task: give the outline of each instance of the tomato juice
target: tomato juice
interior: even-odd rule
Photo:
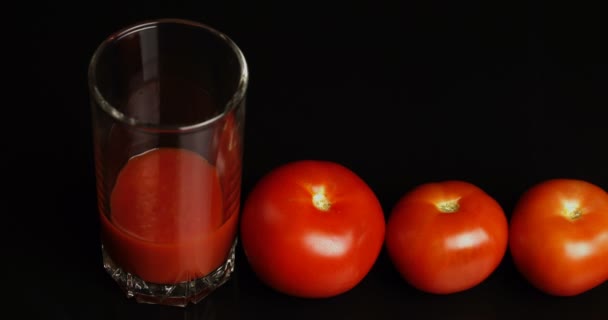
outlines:
[[[225,207],[221,185],[216,168],[195,152],[174,148],[160,148],[151,150],[130,159],[119,173],[110,197],[110,214],[101,213],[101,231],[104,248],[114,262],[124,270],[133,274],[148,282],[163,284],[173,284],[202,277],[212,272],[225,262],[236,235],[238,210],[231,210],[232,215],[224,216]]]

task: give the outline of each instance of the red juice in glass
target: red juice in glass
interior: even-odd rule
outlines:
[[[224,34],[198,22],[175,19],[162,19],[135,24],[118,31],[101,43],[91,59],[89,73],[98,206],[100,217],[103,267],[125,293],[139,302],[181,306],[198,302],[228,281],[234,270],[240,200],[245,98],[248,80],[247,64],[239,48]]]
[[[217,170],[202,157],[191,151],[175,148],[158,148],[146,152],[130,159],[120,172],[110,198],[111,215],[107,216],[101,213],[103,243],[110,257],[126,271],[134,274],[142,279],[153,283],[172,284],[203,277],[216,269],[224,262],[233,242],[236,230],[237,214],[232,214],[225,219],[222,191]]]

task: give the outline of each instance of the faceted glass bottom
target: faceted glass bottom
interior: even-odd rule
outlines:
[[[122,289],[128,298],[133,298],[139,303],[159,304],[184,307],[190,303],[196,304],[229,280],[231,275],[234,270],[236,239],[224,264],[211,273],[204,277],[188,281],[175,284],[159,284],[147,282],[137,276],[123,270],[114,263],[102,245],[103,264],[106,271]]]

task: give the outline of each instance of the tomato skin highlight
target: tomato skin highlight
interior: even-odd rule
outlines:
[[[510,251],[517,269],[530,284],[546,294],[558,296],[574,296],[587,291],[605,282],[608,278],[608,195],[600,187],[585,181],[573,179],[550,179],[532,186],[520,197],[512,215],[510,223]]]
[[[506,253],[508,241],[508,222],[502,208],[493,198],[478,187],[465,181],[442,181],[419,185],[403,195],[394,207],[389,217],[386,235],[386,248],[391,261],[403,279],[412,286],[422,291],[435,294],[451,294],[469,289],[481,283],[497,268]]]
[[[294,296],[308,298],[323,298],[338,295],[355,287],[371,270],[382,248],[385,232],[385,221],[381,205],[373,192],[365,182],[349,169],[337,163],[326,161],[301,160],[286,164],[274,169],[260,180],[249,195],[243,209],[241,224],[241,240],[245,254],[251,267],[261,281],[279,292]]]

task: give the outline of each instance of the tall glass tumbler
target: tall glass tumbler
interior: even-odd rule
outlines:
[[[141,22],[115,33],[102,42],[92,57],[89,68],[89,85],[92,104],[92,116],[97,192],[104,268],[124,291],[139,302],[181,306],[198,302],[229,279],[234,269],[240,199],[245,103],[248,75],[245,58],[235,43],[224,34],[197,22],[173,19]]]

